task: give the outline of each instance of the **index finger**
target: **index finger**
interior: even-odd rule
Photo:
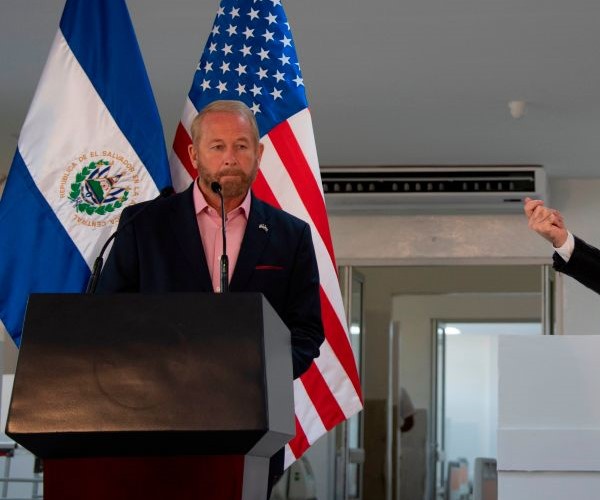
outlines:
[[[530,198],[525,198],[524,210],[528,218],[531,217],[532,214],[535,209],[540,206],[543,206],[544,203],[543,200],[535,200]]]

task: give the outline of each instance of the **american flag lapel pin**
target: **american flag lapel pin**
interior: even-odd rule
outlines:
[[[262,223],[257,226],[266,233],[268,232],[268,228],[266,224]]]

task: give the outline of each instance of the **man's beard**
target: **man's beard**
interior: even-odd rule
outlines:
[[[252,176],[249,176],[239,168],[230,168],[220,171],[218,175],[209,175],[201,171],[199,174],[201,183],[210,191],[212,182],[218,182],[221,186],[224,198],[233,198],[240,197],[246,194],[252,183],[256,175],[256,171],[253,172]],[[223,177],[227,177],[227,179],[222,180]]]

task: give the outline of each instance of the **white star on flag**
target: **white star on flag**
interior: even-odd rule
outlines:
[[[250,91],[253,93],[254,97],[262,93],[261,92],[262,88],[257,86],[256,87],[256,83]]]
[[[239,96],[240,96],[245,93],[246,93],[245,86],[244,84],[238,83],[236,90],[237,91]]]
[[[227,91],[227,84],[228,83],[219,81],[219,85],[218,83],[217,88],[218,89],[220,94]]]
[[[259,68],[259,71],[256,72],[256,74],[259,78],[261,80],[267,77],[267,70],[263,68]]]
[[[266,32],[262,35],[265,39],[265,42],[269,41],[273,41],[274,33],[267,30],[264,31]]]
[[[254,103],[251,108],[252,112],[256,115],[256,114],[260,113],[260,105],[258,103]]]
[[[282,97],[282,90],[277,90],[279,89],[274,88],[270,95],[272,95],[274,100],[281,99]]]

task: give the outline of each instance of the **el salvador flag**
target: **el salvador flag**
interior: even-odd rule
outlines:
[[[80,292],[84,290],[92,264],[102,245],[117,226],[119,217],[125,206],[155,197],[162,188],[171,184],[163,132],[158,112],[130,18],[124,0],[67,0],[57,33],[21,133],[0,205],[0,319],[18,346],[29,293],[64,292]]]

